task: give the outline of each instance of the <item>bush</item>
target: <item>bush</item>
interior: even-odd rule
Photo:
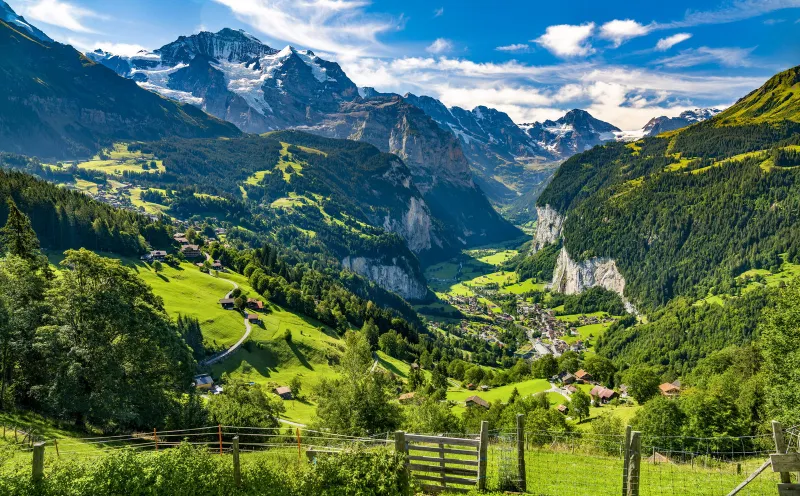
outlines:
[[[388,449],[371,451],[355,450],[319,458],[315,465],[291,463],[281,453],[267,452],[243,456],[242,471],[242,487],[236,488],[233,476],[232,457],[214,455],[204,449],[185,444],[180,447],[159,452],[138,452],[126,449],[92,461],[55,459],[42,483],[35,487],[31,482],[29,464],[4,468],[0,476],[0,494],[12,496],[32,495],[41,496],[81,495],[106,496],[125,494],[137,495],[231,495],[235,494],[281,496],[387,495],[397,496],[410,494],[409,483],[404,467],[404,457]]]

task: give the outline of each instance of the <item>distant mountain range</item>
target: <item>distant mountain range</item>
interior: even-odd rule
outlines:
[[[508,205],[540,189],[550,178],[558,162],[603,142],[647,135],[648,130],[626,133],[578,108],[557,120],[517,125],[503,112],[482,105],[469,110],[458,107],[449,108],[435,98],[410,94],[381,93],[372,88],[358,88],[337,63],[325,60],[308,51],[288,46],[278,51],[243,31],[224,29],[216,33],[204,32],[180,38],[152,52],[144,51],[131,57],[124,57],[100,50],[85,54],[90,58],[137,82],[140,86],[181,102],[193,104],[247,132],[259,133],[280,129],[302,129],[327,136],[367,141],[384,151],[396,153],[404,159],[415,173],[421,192],[435,185],[455,184],[460,188],[471,188],[473,179],[495,205]],[[417,126],[433,133],[424,140],[407,140],[408,131]],[[432,130],[426,122],[426,115],[450,136]],[[679,122],[673,119],[662,126],[678,126]],[[424,115],[414,111],[409,106],[422,110]]]
[[[708,109],[697,109],[682,112],[678,117],[671,117],[662,116],[651,119],[643,129],[644,136],[654,136],[669,131],[675,130],[710,119],[722,111],[713,107]]]

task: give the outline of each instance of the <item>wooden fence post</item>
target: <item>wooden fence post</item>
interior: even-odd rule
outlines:
[[[623,473],[622,492],[622,496],[627,496],[628,492],[628,483],[630,460],[630,445],[632,429],[630,425],[627,425],[625,431],[625,435],[623,447]]]
[[[239,487],[241,486],[241,472],[240,468],[239,447],[239,437],[238,435],[233,438],[233,460],[234,478],[236,486]]]
[[[221,424],[218,424],[218,430],[219,450],[219,455],[222,455],[223,451],[222,431],[222,429]]]
[[[396,452],[401,453],[406,453],[405,431],[395,431],[395,448]]]
[[[405,466],[406,476],[408,477],[410,474],[409,467],[408,469],[409,462],[406,456],[408,452],[407,447],[404,431],[395,431],[395,449],[396,453],[404,454],[405,460]]]
[[[777,454],[785,454],[787,451],[786,443],[784,435],[784,431],[781,423],[777,421],[772,421],[772,426],[775,448]],[[791,483],[791,478],[789,472],[780,472],[781,483]]]
[[[483,492],[486,488],[487,468],[488,435],[488,421],[482,421],[481,424],[480,434],[479,455],[478,478],[478,490]]]
[[[629,459],[630,458],[629,466],[628,485],[628,492],[627,496],[639,496],[641,460],[641,433],[637,431],[633,431],[631,435]]]
[[[38,483],[43,479],[44,473],[44,460],[45,442],[37,442],[33,447],[32,479],[34,483]]]
[[[523,492],[527,492],[525,456],[525,436],[524,432],[525,418],[525,414],[518,414],[516,418],[517,451],[518,453],[518,467],[520,482],[520,486],[518,489]]]

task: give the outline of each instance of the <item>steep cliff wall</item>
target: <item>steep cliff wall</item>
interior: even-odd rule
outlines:
[[[542,207],[536,206],[538,222],[531,253],[533,254],[540,250],[544,246],[558,242],[561,237],[563,225],[565,218],[549,205]]]
[[[342,259],[342,266],[371,280],[386,290],[392,291],[404,298],[410,300],[421,300],[426,297],[428,291],[425,283],[414,274],[403,260],[393,259],[390,265],[379,260],[363,257],[347,257]]]
[[[636,307],[624,297],[625,279],[619,271],[614,260],[606,258],[594,258],[581,262],[576,262],[571,258],[566,249],[562,247],[558,258],[551,285],[553,290],[567,294],[576,294],[590,288],[599,286],[616,293],[621,297],[627,311],[636,314]]]

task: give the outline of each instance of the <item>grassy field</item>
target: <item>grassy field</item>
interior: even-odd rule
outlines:
[[[469,397],[475,395],[489,402],[501,401],[506,402],[511,395],[513,390],[516,388],[521,396],[528,396],[540,392],[545,391],[550,388],[550,384],[545,379],[531,379],[531,380],[510,384],[504,386],[493,388],[485,392],[477,390],[473,391],[462,389],[457,389],[449,390],[447,394],[447,399],[453,401],[463,403]]]
[[[98,155],[87,161],[76,163],[77,167],[83,169],[99,171],[109,175],[117,176],[121,176],[123,172],[151,173],[162,172],[166,170],[161,160],[156,160],[153,155],[130,151],[127,144],[123,143],[115,143],[112,148],[104,150],[105,157]],[[156,168],[151,168],[150,163],[155,162]],[[149,169],[143,169],[142,164],[147,164]]]
[[[161,273],[156,274],[149,265],[139,262],[126,261],[127,264],[136,270],[140,277],[152,287],[155,294],[161,297],[170,316],[175,317],[180,314],[198,318],[207,345],[218,347],[227,347],[238,341],[244,332],[243,316],[237,311],[223,310],[217,301],[233,289],[233,285],[222,273],[219,278],[200,272],[198,268],[190,263],[182,263],[179,268],[173,268],[166,265]],[[254,291],[249,288],[241,288],[246,292],[250,289],[251,296],[256,296]]]

